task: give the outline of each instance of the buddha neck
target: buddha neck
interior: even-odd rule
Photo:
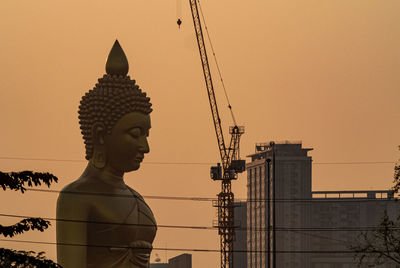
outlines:
[[[124,189],[128,188],[127,187],[125,183],[123,176],[120,176],[111,171],[105,167],[105,168],[101,169],[97,168],[92,164],[89,162],[84,174],[89,177],[93,177],[100,180],[106,184],[113,188]]]

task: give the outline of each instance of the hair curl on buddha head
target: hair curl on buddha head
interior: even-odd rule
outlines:
[[[106,66],[107,74],[100,78],[94,88],[85,94],[81,100],[78,113],[79,122],[85,145],[86,151],[86,159],[90,160],[93,154],[93,143],[92,128],[95,123],[102,123],[105,127],[106,134],[110,134],[117,121],[125,115],[132,112],[141,112],[148,115],[152,110],[151,107],[150,98],[135,84],[135,80],[131,80],[129,76],[126,76],[129,66],[125,55],[117,40],[109,55]]]

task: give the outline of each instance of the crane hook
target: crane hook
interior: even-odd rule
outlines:
[[[177,21],[177,23],[180,30],[180,27],[182,23],[181,19],[179,17]]]

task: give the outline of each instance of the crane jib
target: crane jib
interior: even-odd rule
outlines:
[[[198,13],[197,5],[195,0],[190,0],[192,15],[194,23],[196,34],[197,41],[200,53],[201,62],[202,62],[203,73],[205,78],[208,96],[213,119],[220,153],[221,160],[223,163],[227,153],[222,130],[221,123],[217,106],[215,96],[211,74],[209,67],[208,59],[201,26],[200,19]]]

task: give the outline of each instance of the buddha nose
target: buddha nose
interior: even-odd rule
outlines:
[[[140,151],[143,153],[149,153],[150,150],[148,142],[147,137],[143,137],[143,141],[141,142]]]

